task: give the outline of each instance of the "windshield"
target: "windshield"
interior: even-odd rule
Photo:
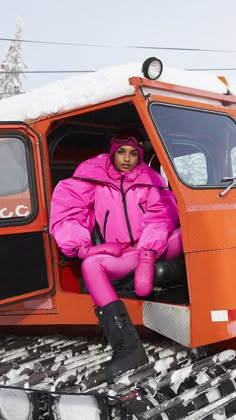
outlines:
[[[194,187],[213,186],[225,186],[225,182],[222,182],[222,178],[236,176],[236,125],[234,120],[230,117],[226,115],[213,112],[167,105],[152,103],[150,107],[151,115],[154,121],[178,176],[184,183]]]

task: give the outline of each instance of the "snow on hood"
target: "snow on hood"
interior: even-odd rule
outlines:
[[[79,107],[96,104],[108,100],[127,95],[132,95],[134,91],[134,87],[129,84],[129,77],[136,76],[143,77],[141,70],[143,63],[129,63],[129,64],[113,66],[101,69],[93,73],[79,75],[68,79],[56,81],[21,95],[17,95],[0,101],[0,121],[23,121],[41,117],[46,115],[65,111]],[[216,77],[213,73],[182,70],[164,66],[162,74],[158,80],[163,82],[172,83],[222,94],[227,92],[226,85]]]

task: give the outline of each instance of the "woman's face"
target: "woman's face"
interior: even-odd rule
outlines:
[[[116,169],[122,172],[130,171],[130,170],[134,169],[137,165],[139,160],[138,151],[134,148],[131,146],[126,145],[126,146],[119,147],[114,154],[114,165]]]

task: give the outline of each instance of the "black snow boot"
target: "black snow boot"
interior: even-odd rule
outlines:
[[[105,370],[106,379],[108,383],[114,382],[115,378],[121,374],[145,364],[148,363],[148,359],[142,344],[136,330],[131,321],[123,301],[118,300],[108,304],[103,307],[95,307],[95,312],[101,326],[113,350],[111,363],[110,361]]]

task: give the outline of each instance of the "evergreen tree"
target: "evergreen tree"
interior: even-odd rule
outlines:
[[[16,23],[16,31],[14,41],[11,41],[8,51],[5,58],[0,66],[0,99],[6,98],[21,93],[22,84],[20,78],[22,74],[22,71],[26,70],[27,66],[23,62],[21,56],[21,44],[20,40],[22,37],[22,30],[21,21],[18,16]]]

